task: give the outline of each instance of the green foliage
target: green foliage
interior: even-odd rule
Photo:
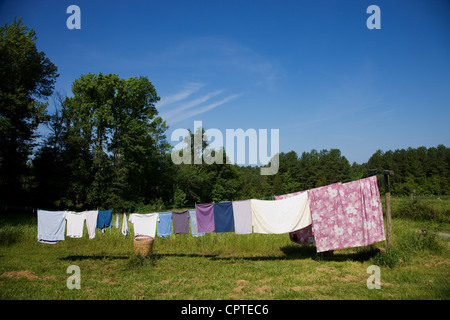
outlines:
[[[427,148],[423,147],[403,149],[384,152],[380,150],[374,153],[368,161],[366,167],[370,169],[386,169],[393,170],[395,174],[391,179],[391,193],[398,195],[425,194],[439,195],[450,194],[450,185],[449,181],[450,175],[450,149],[441,144],[436,147]],[[380,186],[383,191],[384,186]]]
[[[4,202],[13,203],[20,200],[23,205],[24,189],[21,181],[29,181],[26,176],[30,174],[27,167],[28,156],[32,154],[33,141],[37,127],[45,118],[47,103],[38,99],[44,100],[51,95],[54,89],[54,84],[58,75],[56,66],[46,57],[44,52],[39,52],[36,47],[36,35],[35,31],[22,24],[22,19],[14,19],[12,23],[0,27],[0,145],[0,200]]]
[[[437,206],[436,203],[433,203],[424,199],[413,198],[407,201],[399,207],[396,211],[396,216],[401,218],[405,218],[420,221],[428,221],[443,222],[450,223],[450,213],[449,209],[442,206]]]
[[[383,251],[379,251],[375,257],[373,258],[376,265],[386,267],[393,268],[401,262],[405,260],[405,258],[404,254],[400,251],[394,248],[393,248]]]
[[[431,230],[422,230],[418,231],[414,230],[403,230],[400,234],[396,246],[403,252],[407,254],[412,254],[423,251],[428,251],[434,253],[439,253],[443,251],[445,247],[441,242],[438,237],[437,233]]]
[[[182,190],[178,189],[177,189],[174,194],[174,205],[177,206],[182,206],[186,204],[187,202],[186,195]]]
[[[56,180],[64,180],[61,188],[65,193],[54,202],[65,208],[84,209],[90,207],[134,207],[139,204],[147,203],[161,196],[162,185],[165,173],[160,169],[166,167],[168,146],[164,133],[167,127],[164,121],[157,116],[157,111],[154,105],[159,99],[153,86],[146,77],[123,79],[114,74],[100,75],[87,74],[74,81],[72,88],[73,96],[61,99],[61,111],[54,115],[54,122],[63,124],[59,134],[61,147],[55,151],[51,144],[58,139],[54,131],[38,154],[34,162],[37,178],[44,178],[40,185],[45,185],[45,175],[40,170],[44,158],[50,158],[55,165],[50,171],[64,172],[65,175]]]

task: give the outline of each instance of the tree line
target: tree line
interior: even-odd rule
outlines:
[[[392,194],[449,194],[450,149],[442,145],[430,148],[420,147],[385,152],[378,150],[364,164],[350,163],[337,149],[303,152],[300,156],[294,151],[279,154],[279,172],[271,176],[261,176],[259,167],[225,164],[173,164],[170,154],[171,147],[165,134],[168,127],[155,108],[160,99],[150,80],[145,76],[122,79],[116,74],[86,74],[73,81],[71,96],[53,92],[59,69],[35,46],[36,32],[22,24],[21,19],[15,19],[10,25],[6,24],[0,28],[0,204],[26,205],[40,208],[81,210],[95,208],[111,208],[120,209],[150,206],[191,206],[195,203],[203,203],[255,198],[269,198],[274,195],[310,189],[325,185],[364,177],[370,169],[389,169],[395,172],[391,184]],[[39,126],[46,126],[47,132],[39,135]],[[204,141],[200,153],[208,149],[208,143]],[[49,98],[53,101],[50,109]]]

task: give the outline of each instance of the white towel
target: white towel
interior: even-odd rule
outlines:
[[[271,234],[277,234],[288,233],[305,227],[311,224],[312,222],[308,199],[308,194],[307,192],[285,199],[273,201],[269,200],[261,200],[251,199],[252,220],[253,230],[256,233]]]
[[[116,214],[116,224],[115,226],[118,230],[119,228],[119,214]]]
[[[121,231],[123,235],[127,238],[129,233],[128,223],[126,218],[126,214],[124,212],[123,217],[122,227]]]
[[[91,211],[85,211],[86,218],[86,222],[87,230],[89,235],[89,239],[91,239],[95,238],[95,232],[97,223],[98,211],[99,210],[93,210]]]

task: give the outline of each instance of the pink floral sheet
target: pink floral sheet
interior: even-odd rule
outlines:
[[[369,245],[376,242],[385,240],[382,206],[376,176],[370,177],[347,183],[337,183],[322,187],[275,197],[276,200],[287,198],[303,192],[308,192],[310,209],[312,217],[312,225],[290,233],[290,240],[300,244],[316,244],[317,252],[321,252],[340,249]]]

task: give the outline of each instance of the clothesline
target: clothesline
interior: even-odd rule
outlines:
[[[171,221],[173,224],[173,233],[189,233],[189,220],[191,220],[191,233],[196,236],[211,232],[234,232],[238,234],[260,233],[267,234],[276,234],[289,233],[292,241],[302,244],[315,243],[318,252],[368,245],[385,239],[382,207],[376,177],[372,176],[347,183],[338,183],[303,191],[277,196],[272,201],[268,200],[252,199],[212,203],[195,204],[195,208],[179,212],[131,213],[128,221],[134,224],[134,235],[146,235],[155,238],[157,229],[159,236],[171,236]],[[38,241],[52,243],[56,240],[64,240],[63,225],[67,219],[67,236],[72,237],[82,237],[83,224],[89,213],[98,213],[97,228],[111,227],[112,211],[61,212],[58,219],[54,218],[55,213],[39,210],[38,215]],[[60,223],[55,230],[59,233],[59,239],[54,239],[54,233],[47,231],[50,227],[55,228],[55,220]],[[123,225],[127,222],[126,214],[123,214]],[[107,212],[107,218],[99,218]],[[118,228],[119,214],[116,214]],[[91,217],[91,231],[94,223]],[[40,225],[47,223],[47,229]],[[195,223],[197,230],[192,229]],[[99,223],[103,219],[105,223]],[[72,230],[78,229],[78,233]]]

